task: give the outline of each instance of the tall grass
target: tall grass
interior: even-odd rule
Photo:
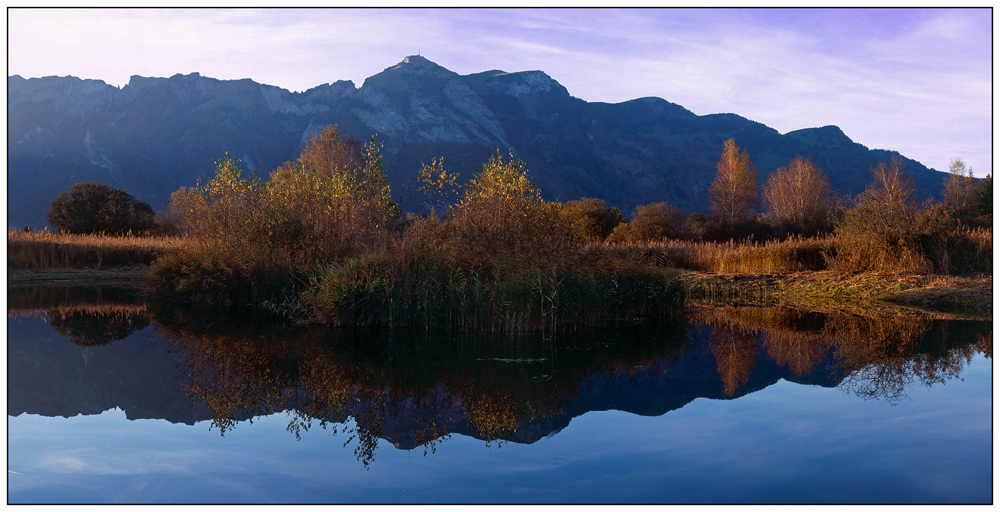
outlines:
[[[10,230],[8,234],[8,268],[13,269],[105,268],[140,264],[145,266],[158,257],[174,251],[183,246],[184,240],[178,237],[162,236],[153,236],[149,237],[69,234],[44,231],[38,232],[25,232]]]
[[[604,244],[593,244],[588,248],[593,251],[615,254],[638,253],[660,265],[719,273],[730,273],[767,274],[826,269],[828,256],[835,251],[836,241],[832,236],[805,238],[794,236],[784,240],[772,240],[765,242],[698,242],[679,240],[612,245]]]
[[[683,291],[669,270],[622,259],[568,262],[550,266],[525,265],[515,260],[495,259],[484,261],[401,253],[358,258],[326,267],[302,295],[297,313],[305,316],[312,322],[337,325],[436,327],[482,330],[517,331],[547,329],[569,324],[578,325],[641,318],[664,318],[683,302]]]

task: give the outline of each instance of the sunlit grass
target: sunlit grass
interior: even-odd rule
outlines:
[[[10,230],[8,234],[8,249],[7,264],[9,269],[58,269],[81,268],[107,268],[140,264],[147,265],[156,258],[176,250],[184,245],[184,238],[172,236],[152,236],[148,237],[70,234],[44,231],[26,232]]]

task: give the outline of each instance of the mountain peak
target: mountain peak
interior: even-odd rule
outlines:
[[[454,73],[432,61],[419,55],[412,55],[406,57],[399,63],[391,67],[386,69],[386,71],[395,70],[395,71],[414,72],[419,74],[434,73],[443,73],[452,74]]]

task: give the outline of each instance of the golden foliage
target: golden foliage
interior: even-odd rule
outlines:
[[[453,250],[478,260],[484,261],[503,255],[515,255],[527,261],[555,261],[561,259],[575,246],[567,226],[561,221],[558,204],[545,201],[537,187],[530,178],[524,162],[510,155],[506,161],[498,152],[483,165],[483,170],[467,183],[465,190],[451,216],[454,238],[452,242]]]
[[[717,174],[710,188],[710,212],[724,222],[738,221],[750,217],[756,209],[758,204],[756,172],[751,159],[746,151],[741,151],[733,138],[724,142],[723,152],[717,164]]]

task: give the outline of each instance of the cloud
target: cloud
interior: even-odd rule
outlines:
[[[835,123],[854,139],[870,147],[893,148],[941,170],[952,157],[961,156],[983,174],[991,169],[992,26],[989,9],[368,9],[146,9],[11,9],[9,14],[9,71],[27,76],[71,75],[123,85],[131,75],[162,76],[196,71],[218,79],[246,78],[296,91],[345,78],[357,83],[417,52],[462,75],[496,68],[510,71],[541,69],[565,86],[573,95],[589,101],[619,102],[645,96],[658,96],[699,113],[733,112],[784,131]],[[970,155],[955,155],[964,148]]]

